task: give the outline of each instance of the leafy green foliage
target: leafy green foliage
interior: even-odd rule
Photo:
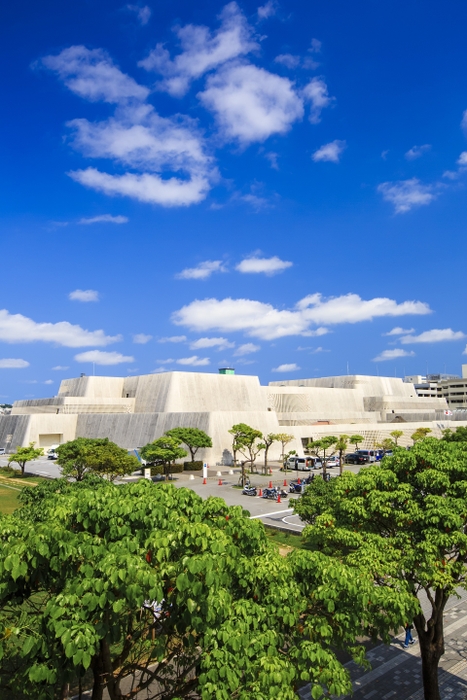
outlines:
[[[119,447],[114,443],[109,441],[105,444],[97,445],[88,451],[86,462],[89,469],[96,474],[107,477],[110,481],[114,481],[115,479],[132,473],[140,468],[140,464],[135,455],[129,454],[127,450]]]
[[[350,444],[355,445],[355,449],[357,452],[359,444],[363,442],[364,438],[360,435],[358,434],[354,434],[349,437],[349,440]]]
[[[58,456],[57,462],[60,467],[63,476],[73,478],[77,481],[81,481],[86,473],[92,469],[90,462],[93,452],[97,448],[111,444],[107,438],[95,439],[80,437],[65,443],[56,448],[56,452]]]
[[[197,451],[201,448],[212,448],[212,439],[202,430],[195,428],[187,428],[179,427],[167,431],[165,434],[175,438],[188,447],[191,455],[191,461],[194,462]]]
[[[331,456],[335,453],[338,440],[338,438],[334,436],[323,436],[322,438],[310,442],[307,446],[308,450],[313,454],[321,458],[323,466],[323,473],[326,474],[327,458]],[[329,452],[332,448],[332,453]]]
[[[141,457],[151,466],[162,466],[167,481],[171,468],[171,464],[177,459],[181,459],[187,456],[187,451],[180,447],[181,439],[166,434],[165,435],[146,445],[140,451]],[[182,465],[180,471],[184,470]]]
[[[8,460],[8,464],[15,462],[20,466],[21,470],[21,474],[24,475],[25,468],[26,462],[34,460],[43,455],[43,448],[35,448],[35,443],[31,441],[27,447],[22,447],[18,446],[15,453],[9,455]]]
[[[247,463],[249,462],[253,471],[256,458],[260,451],[264,449],[264,444],[259,442],[263,437],[261,431],[255,429],[244,423],[234,424],[228,432],[233,435],[233,443],[232,447],[234,455],[234,463],[236,463],[236,455],[238,451],[244,456]],[[245,463],[242,463],[242,486],[245,482]]]
[[[455,430],[453,431],[449,428],[442,431],[443,435],[443,440],[450,442],[467,442],[467,427],[460,426]]]
[[[43,491],[33,507],[30,493],[21,514],[0,518],[1,559],[0,564],[0,693],[19,690],[24,698],[52,700],[57,689],[90,669],[94,679],[94,697],[100,697],[105,684],[111,699],[130,698],[147,689],[149,698],[194,698],[228,700],[235,696],[244,700],[295,699],[298,681],[310,681],[314,698],[322,695],[324,686],[336,696],[351,691],[349,675],[337,660],[334,649],[343,647],[361,659],[363,651],[354,645],[355,629],[368,622],[374,606],[384,609],[383,595],[375,593],[372,577],[317,552],[298,550],[286,558],[280,556],[275,545],[269,543],[262,523],[249,519],[239,506],[229,507],[219,498],[202,499],[190,490],[146,481],[118,486],[99,478],[90,485],[87,478],[71,484],[64,479]],[[139,683],[130,691],[121,691],[121,680],[139,670]]]
[[[418,441],[422,440],[427,437],[431,430],[430,428],[426,428],[420,427],[411,435],[412,441],[413,439],[414,444]]]
[[[445,604],[458,586],[466,587],[467,537],[467,444],[426,438],[416,441],[411,451],[396,447],[393,455],[354,474],[345,472],[342,477],[327,483],[317,480],[311,484],[295,507],[297,513],[310,525],[302,534],[308,543],[333,561],[337,560],[365,573],[370,572],[375,582],[375,595],[383,590],[389,595],[387,603],[392,612],[383,620],[378,609],[374,609],[374,628],[386,636],[390,623],[395,629],[413,617],[420,641],[426,698],[437,698],[437,665],[444,650],[442,617]],[[431,614],[426,620],[419,606],[417,595],[421,590],[425,591],[431,606]]]

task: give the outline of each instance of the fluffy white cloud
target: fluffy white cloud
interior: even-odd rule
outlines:
[[[133,335],[133,342],[137,344],[145,344],[149,342],[152,338],[152,336],[147,334],[141,333]]]
[[[115,365],[123,363],[129,363],[134,362],[134,357],[130,356],[124,356],[123,354],[116,352],[110,352],[95,350],[91,350],[75,355],[73,360],[83,363],[93,363],[99,365]]]
[[[175,30],[183,51],[172,60],[169,53],[162,44],[158,44],[145,60],[140,61],[139,65],[147,70],[157,72],[165,78],[156,86],[161,90],[166,91],[173,96],[180,97],[186,93],[192,81],[207,72],[237,57],[247,54],[258,46],[251,38],[251,30],[244,16],[241,12],[236,2],[231,2],[225,6],[220,15],[221,25],[217,32],[212,33],[208,27],[189,24],[183,27],[179,27]]]
[[[408,351],[401,349],[393,349],[389,350],[386,350],[382,352],[372,360],[375,362],[378,362],[392,360],[404,357],[414,356],[416,354],[412,351]]]
[[[236,270],[242,273],[263,273],[269,275],[273,275],[286,269],[292,266],[292,262],[282,260],[276,256],[269,258],[261,258],[256,256],[252,256],[243,260],[236,266]]]
[[[254,353],[260,350],[261,348],[260,346],[252,343],[246,343],[241,345],[240,345],[234,353],[234,355],[238,357],[253,353]]]
[[[69,293],[69,299],[71,300],[85,302],[97,302],[99,299],[99,293],[95,290],[84,290],[78,289]]]
[[[79,326],[65,321],[54,323],[38,323],[20,314],[11,314],[3,308],[0,312],[0,341],[10,343],[49,342],[68,347],[81,347],[93,345],[104,346],[121,340],[121,336],[106,336],[102,330],[90,331],[83,329]]]
[[[407,335],[400,338],[402,344],[425,343],[430,343],[461,340],[467,336],[461,331],[456,332],[449,328],[445,329],[434,329],[427,331],[415,336],[413,335]]]
[[[215,347],[219,350],[227,349],[235,347],[235,343],[229,342],[226,338],[220,337],[204,337],[190,343],[190,348],[194,350]]]
[[[176,364],[187,366],[206,366],[210,364],[209,358],[200,358],[196,355],[193,356],[176,360]]]
[[[6,358],[0,360],[0,368],[2,369],[25,368],[30,366],[29,362],[22,359]]]
[[[302,91],[304,99],[311,104],[309,120],[312,124],[316,124],[320,122],[322,110],[331,105],[334,100],[335,99],[329,96],[327,85],[324,80],[316,77],[309,82]]]
[[[291,81],[250,64],[235,63],[225,66],[207,79],[207,88],[198,95],[205,106],[214,112],[223,135],[228,139],[235,139],[246,145],[255,141],[263,141],[273,134],[284,134],[290,129],[292,124],[303,117],[303,101],[296,92]]]
[[[196,300],[176,311],[172,316],[172,321],[177,325],[185,326],[197,332],[213,331],[228,332],[242,331],[251,336],[266,339],[273,339],[294,335],[323,335],[328,332],[325,328],[310,330],[310,325],[353,323],[371,320],[378,317],[394,317],[406,315],[422,315],[431,313],[429,306],[423,302],[413,301],[406,301],[399,304],[395,301],[387,298],[376,298],[363,301],[356,293],[325,299],[318,293],[304,298],[291,310],[279,310],[270,304],[248,299],[237,299],[227,298],[222,300],[214,299]]]
[[[418,178],[411,178],[411,179],[392,182],[386,182],[379,185],[377,189],[383,196],[383,199],[393,204],[396,213],[405,213],[416,207],[430,204],[437,196],[432,185],[423,185]]]
[[[346,141],[340,140],[335,140],[329,143],[322,146],[316,151],[312,154],[312,160],[316,162],[328,161],[329,162],[338,163],[341,155],[346,147]]]
[[[277,3],[273,0],[269,0],[263,5],[258,7],[257,12],[259,20],[267,19],[272,16],[276,14],[277,10]]]
[[[301,61],[300,56],[289,54],[279,54],[274,60],[275,62],[285,66],[290,69],[298,67]]]
[[[178,343],[185,342],[187,339],[185,335],[181,335],[179,336],[175,336],[159,338],[157,342],[161,343],[165,343],[169,342],[174,343]]]
[[[401,327],[395,327],[390,331],[381,335],[386,336],[395,336],[409,334],[414,332],[413,328],[409,329],[405,329]]]
[[[408,150],[405,154],[405,158],[408,160],[414,160],[419,158],[425,153],[431,150],[431,144],[425,144],[421,146],[415,146]]]
[[[135,12],[141,25],[144,26],[148,23],[151,15],[151,9],[147,6],[142,7],[137,5],[127,4],[127,9],[133,12]]]
[[[467,151],[465,151],[461,153],[457,161],[457,164],[460,166],[467,166]]]
[[[68,368],[70,367],[66,366],[57,365],[52,368],[52,370],[57,371],[64,371],[70,369]]]
[[[103,215],[99,215],[94,217],[87,218],[83,218],[78,221],[78,224],[90,225],[96,223],[110,223],[121,224],[128,223],[129,220],[128,217],[119,215],[115,216],[108,214]]]
[[[100,48],[91,50],[83,46],[71,46],[55,56],[47,56],[42,59],[42,64],[47,68],[57,73],[61,79],[70,90],[82,97],[92,101],[103,101],[111,103],[120,103],[130,99],[145,100],[150,91],[145,87],[140,85],[129,76],[121,72],[106,52]]]
[[[284,363],[286,364],[282,364],[277,367],[272,369],[273,372],[280,373],[284,373],[297,371],[301,369],[296,363]]]
[[[49,380],[45,380],[44,383],[44,384],[49,385],[54,384],[54,380],[50,379]]]
[[[202,262],[197,266],[193,268],[187,268],[176,275],[176,279],[208,279],[213,273],[222,272],[228,272],[223,263],[224,262],[217,260],[219,261],[206,261]]]

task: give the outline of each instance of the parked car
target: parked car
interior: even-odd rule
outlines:
[[[291,456],[287,461],[287,468],[292,469],[306,471],[310,471],[313,466],[313,461],[314,461],[312,457],[301,457]]]
[[[346,464],[364,464],[368,463],[366,457],[360,454],[356,453],[350,453],[345,456],[345,460],[344,460]]]
[[[0,455],[4,455],[6,452],[5,448],[0,448]]]
[[[357,450],[356,453],[357,454],[363,455],[366,459],[367,462],[373,462],[377,461],[377,451],[375,450]]]
[[[335,456],[330,456],[330,457],[326,459],[326,467],[328,468],[339,467],[340,463],[339,457]]]

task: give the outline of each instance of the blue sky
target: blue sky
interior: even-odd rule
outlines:
[[[233,365],[240,373],[259,374],[261,381],[351,373],[391,375],[437,372],[460,373],[467,342],[465,267],[466,240],[467,110],[465,22],[467,9],[463,3],[362,1],[216,2],[125,3],[45,0],[4,4],[1,11],[2,101],[0,109],[1,173],[2,301],[0,315],[0,395],[5,400],[54,395],[62,378],[87,373],[122,375],[174,370],[215,371],[222,365]]]

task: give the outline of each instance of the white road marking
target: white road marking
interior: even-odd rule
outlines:
[[[307,526],[303,525],[294,523],[290,523],[288,520],[287,516],[283,518],[282,517],[282,521],[288,525],[295,527],[302,529],[301,530],[305,528]],[[299,517],[297,516],[291,516],[294,517]]]
[[[250,516],[250,519],[256,519],[260,518],[267,517],[284,513],[293,512],[293,509],[289,509],[278,511],[252,516]]]

